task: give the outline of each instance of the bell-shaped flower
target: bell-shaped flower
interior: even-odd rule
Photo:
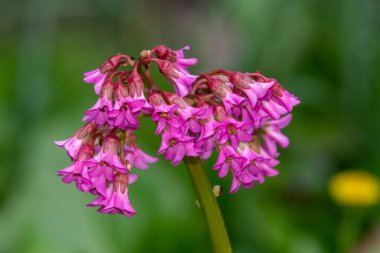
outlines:
[[[165,160],[171,160],[172,165],[178,165],[182,160],[185,155],[194,157],[200,155],[194,148],[193,137],[185,136],[178,134],[173,134],[168,130],[162,133],[162,140],[161,145],[157,153],[160,154],[164,154]]]
[[[58,175],[62,177],[63,182],[68,184],[75,181],[77,187],[80,191],[89,192],[92,186],[92,183],[88,174],[88,166],[84,162],[92,157],[94,153],[93,144],[87,144],[82,147],[79,153],[78,160],[74,161],[71,165],[66,168],[62,169],[58,171]]]
[[[104,74],[99,70],[101,69],[94,69],[96,70],[89,71],[84,73],[83,75],[85,76],[83,80],[88,83],[90,83],[94,84],[94,89],[96,94],[99,95],[101,91],[103,83],[105,82],[106,78],[106,74]]]
[[[133,183],[133,181],[137,179],[136,175],[132,177],[128,174],[116,173],[114,181],[106,190],[106,195],[99,195],[99,197],[87,205],[92,207],[97,206],[101,207],[97,210],[102,213],[115,214],[119,213],[129,217],[131,217],[137,213],[131,204],[128,196],[128,192],[129,184]]]
[[[214,166],[213,165],[213,170],[218,170],[218,176],[222,178],[226,176],[230,170],[235,171],[233,172],[239,173],[243,168],[243,167],[247,160],[248,159],[239,154],[231,147],[227,145],[224,145],[219,151],[219,156]]]
[[[150,156],[135,146],[125,146],[125,159],[132,165],[139,169],[146,169],[150,166],[147,164],[157,162],[158,159],[154,157]]]
[[[95,122],[98,126],[103,126],[104,124],[109,122],[108,115],[113,109],[113,88],[114,84],[111,82],[107,82],[107,84],[103,86],[100,96],[95,105],[85,112],[85,116],[82,121],[91,122]]]
[[[77,131],[72,137],[66,140],[60,141],[55,141],[54,143],[58,146],[62,148],[66,149],[67,152],[72,159],[77,159],[78,154],[82,146],[90,141],[94,136],[97,130],[97,127],[95,123],[91,122],[89,123],[88,123]]]

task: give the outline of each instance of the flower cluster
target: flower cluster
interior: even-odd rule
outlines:
[[[236,192],[240,186],[251,187],[255,182],[262,183],[266,178],[279,174],[273,167],[279,164],[277,146],[287,147],[289,140],[279,131],[290,123],[291,117],[290,113],[299,100],[287,91],[275,80],[264,76],[258,72],[246,73],[218,70],[211,71],[198,76],[190,74],[187,69],[198,61],[194,58],[185,58],[183,51],[190,49],[173,50],[162,45],[149,50],[142,50],[138,62],[128,55],[118,54],[111,57],[95,70],[84,73],[84,81],[94,85],[95,92],[99,97],[95,105],[85,112],[83,120],[87,123],[67,140],[55,143],[65,149],[72,160],[72,165],[57,172],[65,183],[75,182],[77,188],[81,191],[93,194],[98,197],[88,205],[99,207],[98,211],[111,214],[120,213],[126,216],[133,216],[136,212],[130,203],[128,195],[129,186],[137,180],[137,175],[132,173],[132,169],[147,169],[149,163],[155,163],[157,159],[144,153],[137,145],[134,131],[139,128],[139,116],[150,116],[157,126],[155,134],[163,137],[158,153],[162,155],[174,165],[178,165],[186,155],[208,159],[215,149],[219,155],[213,169],[218,171],[218,177],[224,177],[231,173],[232,179],[231,193]],[[161,91],[151,76],[150,69],[151,64],[156,64],[160,72],[174,87],[175,92]]]

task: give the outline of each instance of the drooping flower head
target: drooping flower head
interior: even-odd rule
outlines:
[[[130,203],[131,184],[137,180],[137,175],[132,172],[137,169],[145,170],[158,159],[139,148],[134,131],[140,128],[140,117],[148,117],[157,125],[155,135],[161,135],[161,143],[157,153],[175,165],[179,165],[185,156],[198,157],[208,159],[215,150],[218,154],[218,158],[213,168],[222,179],[230,174],[233,178],[229,193],[236,193],[240,187],[248,188],[264,182],[265,178],[275,176],[279,173],[274,167],[279,164],[279,147],[284,148],[288,146],[290,140],[280,131],[290,123],[292,109],[300,101],[281,86],[275,79],[266,77],[259,72],[249,73],[234,72],[221,69],[211,71],[198,75],[191,74],[188,69],[197,63],[197,59],[184,57],[188,46],[178,50],[173,50],[163,45],[159,45],[150,50],[142,50],[138,59],[119,53],[110,57],[97,69],[84,73],[84,81],[93,84],[98,98],[94,106],[87,110],[83,119],[87,123],[69,139],[55,143],[66,150],[73,164],[57,172],[64,183],[74,183],[79,190],[96,196],[89,206],[98,207],[99,212],[111,214],[121,214],[130,217],[137,213]],[[173,87],[174,92],[162,90],[154,79],[152,73],[152,64],[158,66],[158,71]]]

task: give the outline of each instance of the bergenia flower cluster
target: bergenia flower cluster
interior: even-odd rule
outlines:
[[[84,81],[93,85],[98,98],[93,107],[86,111],[83,120],[86,124],[69,139],[55,143],[65,149],[72,162],[70,166],[57,172],[65,183],[75,183],[78,190],[97,196],[88,206],[98,207],[98,212],[114,214],[119,213],[129,217],[137,214],[129,200],[128,194],[130,185],[138,179],[134,169],[147,169],[150,163],[156,162],[157,158],[148,155],[138,147],[134,133],[139,127],[139,117],[150,116],[157,126],[155,134],[163,137],[157,154],[161,154],[174,165],[178,165],[185,156],[199,157],[207,160],[215,149],[219,156],[213,168],[221,178],[232,175],[232,185],[229,192],[234,193],[242,186],[246,188],[252,187],[255,182],[263,183],[266,177],[272,177],[279,173],[273,168],[279,163],[277,146],[284,148],[288,146],[288,138],[280,132],[291,120],[290,112],[300,101],[287,91],[274,79],[266,77],[259,72],[245,73],[222,70],[215,70],[197,76],[190,74],[187,68],[197,63],[196,58],[185,58],[183,50],[189,50],[188,46],[180,50],[173,50],[161,44],[151,50],[143,50],[137,60],[127,55],[119,54],[112,56],[97,69],[84,73]],[[160,72],[174,87],[175,92],[161,90],[153,79],[150,70],[152,64],[156,64]]]

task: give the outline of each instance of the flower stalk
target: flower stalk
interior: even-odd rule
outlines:
[[[228,235],[222,215],[217,202],[214,195],[207,175],[204,169],[201,161],[199,157],[189,157],[187,156],[183,159],[190,176],[199,201],[199,203],[205,218],[207,224],[214,253],[232,253],[232,249],[230,243]]]
[[[360,236],[360,232],[363,221],[365,210],[363,209],[346,207],[343,212],[341,223],[338,229],[337,238],[337,253],[345,253],[349,252],[358,241]]]

